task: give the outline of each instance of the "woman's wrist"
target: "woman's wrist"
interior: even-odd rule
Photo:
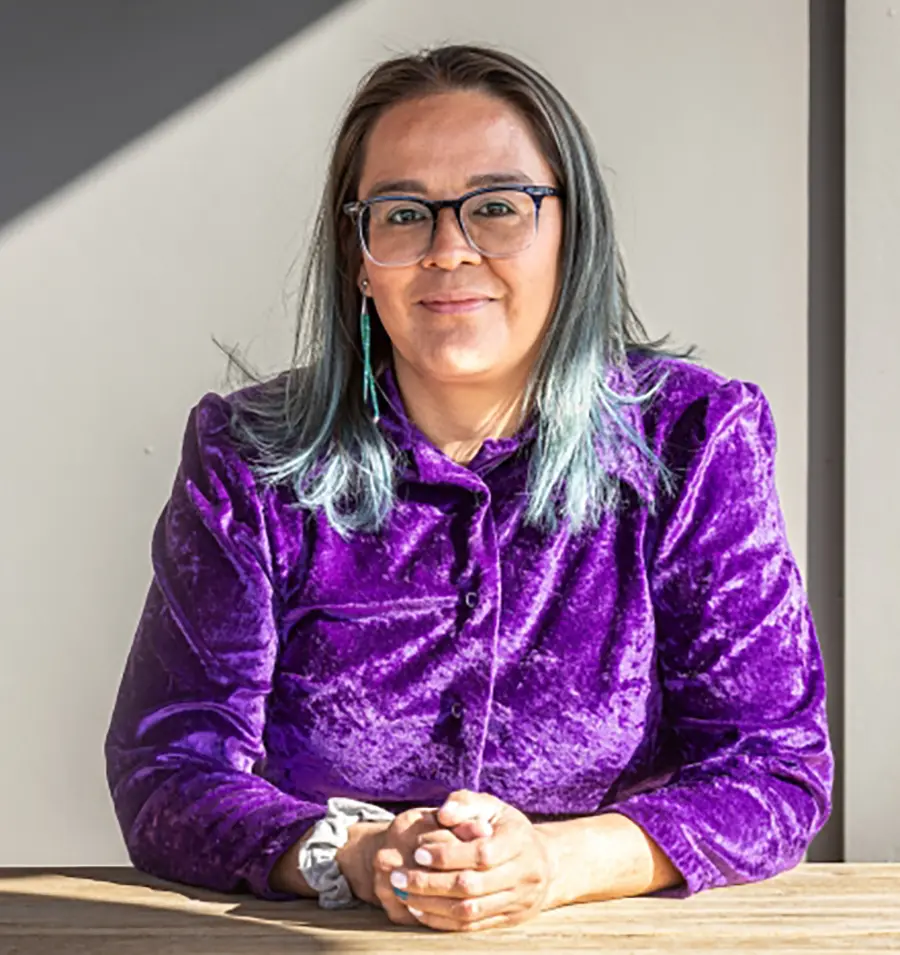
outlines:
[[[638,896],[679,884],[682,880],[681,875],[652,839],[638,825],[618,812],[557,822],[535,824],[545,843],[551,875],[551,885],[544,908],[548,909],[577,902],[599,901]]]
[[[347,843],[337,850],[335,860],[341,873],[346,880],[354,896],[365,902],[377,905],[377,899],[374,889],[374,857],[383,842],[384,836],[391,824],[390,822],[359,822],[349,827]]]
[[[534,827],[546,854],[548,870],[549,886],[542,908],[545,911],[569,904],[575,901],[577,889],[573,887],[571,877],[572,861],[568,856],[567,832],[554,823],[537,823]]]
[[[336,852],[335,860],[342,874],[347,881],[354,896],[368,902],[375,902],[373,867],[374,856],[380,845],[379,839],[390,826],[389,822],[360,822],[349,827],[347,843]],[[300,848],[312,834],[312,826],[281,857],[273,868],[269,880],[270,887],[277,892],[297,895],[315,899],[319,894],[309,886],[299,867]]]
[[[313,825],[305,833],[282,854],[271,871],[269,878],[269,886],[273,891],[286,894],[293,894],[314,899],[318,893],[309,886],[302,874],[299,867],[299,859],[300,847],[311,836]]]

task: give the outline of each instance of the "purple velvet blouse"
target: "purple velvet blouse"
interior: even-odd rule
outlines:
[[[682,886],[656,894],[679,898],[710,887],[764,879],[796,865],[829,814],[834,765],[827,731],[823,664],[803,585],[788,543],[774,481],[775,431],[769,405],[758,387],[674,359],[652,359],[652,370],[670,375],[652,404],[625,416],[676,475],[676,494],[666,495],[635,451],[608,463],[623,488],[623,505],[590,530],[542,532],[523,524],[523,493],[533,430],[487,442],[467,466],[450,461],[409,421],[391,371],[381,379],[388,398],[380,424],[404,453],[396,507],[382,533],[342,539],[322,517],[295,508],[289,487],[261,488],[229,437],[229,398],[208,394],[191,411],[172,493],[152,540],[153,578],[124,673],[106,743],[108,782],[130,857],[136,867],[165,879],[275,899],[291,898],[267,886],[274,861],[320,817],[330,796],[354,797],[392,809],[436,805],[455,788],[490,792],[537,819],[620,812],[651,835],[686,879]]]

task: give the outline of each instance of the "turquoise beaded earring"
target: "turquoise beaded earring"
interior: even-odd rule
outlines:
[[[360,319],[360,329],[363,357],[363,394],[364,402],[371,400],[374,423],[378,423],[380,415],[374,377],[371,361],[371,322],[368,310],[368,299],[367,294],[368,280],[362,280],[362,301]]]

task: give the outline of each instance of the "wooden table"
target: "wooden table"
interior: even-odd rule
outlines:
[[[266,903],[249,896],[224,896],[150,878],[129,869],[0,869],[0,955],[107,955],[221,955],[285,953],[432,953],[436,952],[547,953],[743,953],[900,952],[900,865],[807,864],[767,882],[709,891],[686,900],[634,899],[574,906],[545,913],[522,926],[467,935],[438,933],[425,928],[394,928],[377,909],[325,912],[313,902]]]

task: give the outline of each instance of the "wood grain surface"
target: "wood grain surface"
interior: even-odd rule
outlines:
[[[763,883],[711,890],[686,900],[642,898],[572,906],[543,914],[521,926],[472,934],[445,934],[426,929],[393,927],[380,911],[370,907],[342,912],[324,912],[313,902],[264,902],[249,896],[226,896],[158,880],[129,869],[0,869],[0,955],[54,955],[74,953],[137,955],[268,955],[272,953],[433,953],[437,952],[514,953],[739,953],[900,952],[900,864],[805,864],[790,872]]]

